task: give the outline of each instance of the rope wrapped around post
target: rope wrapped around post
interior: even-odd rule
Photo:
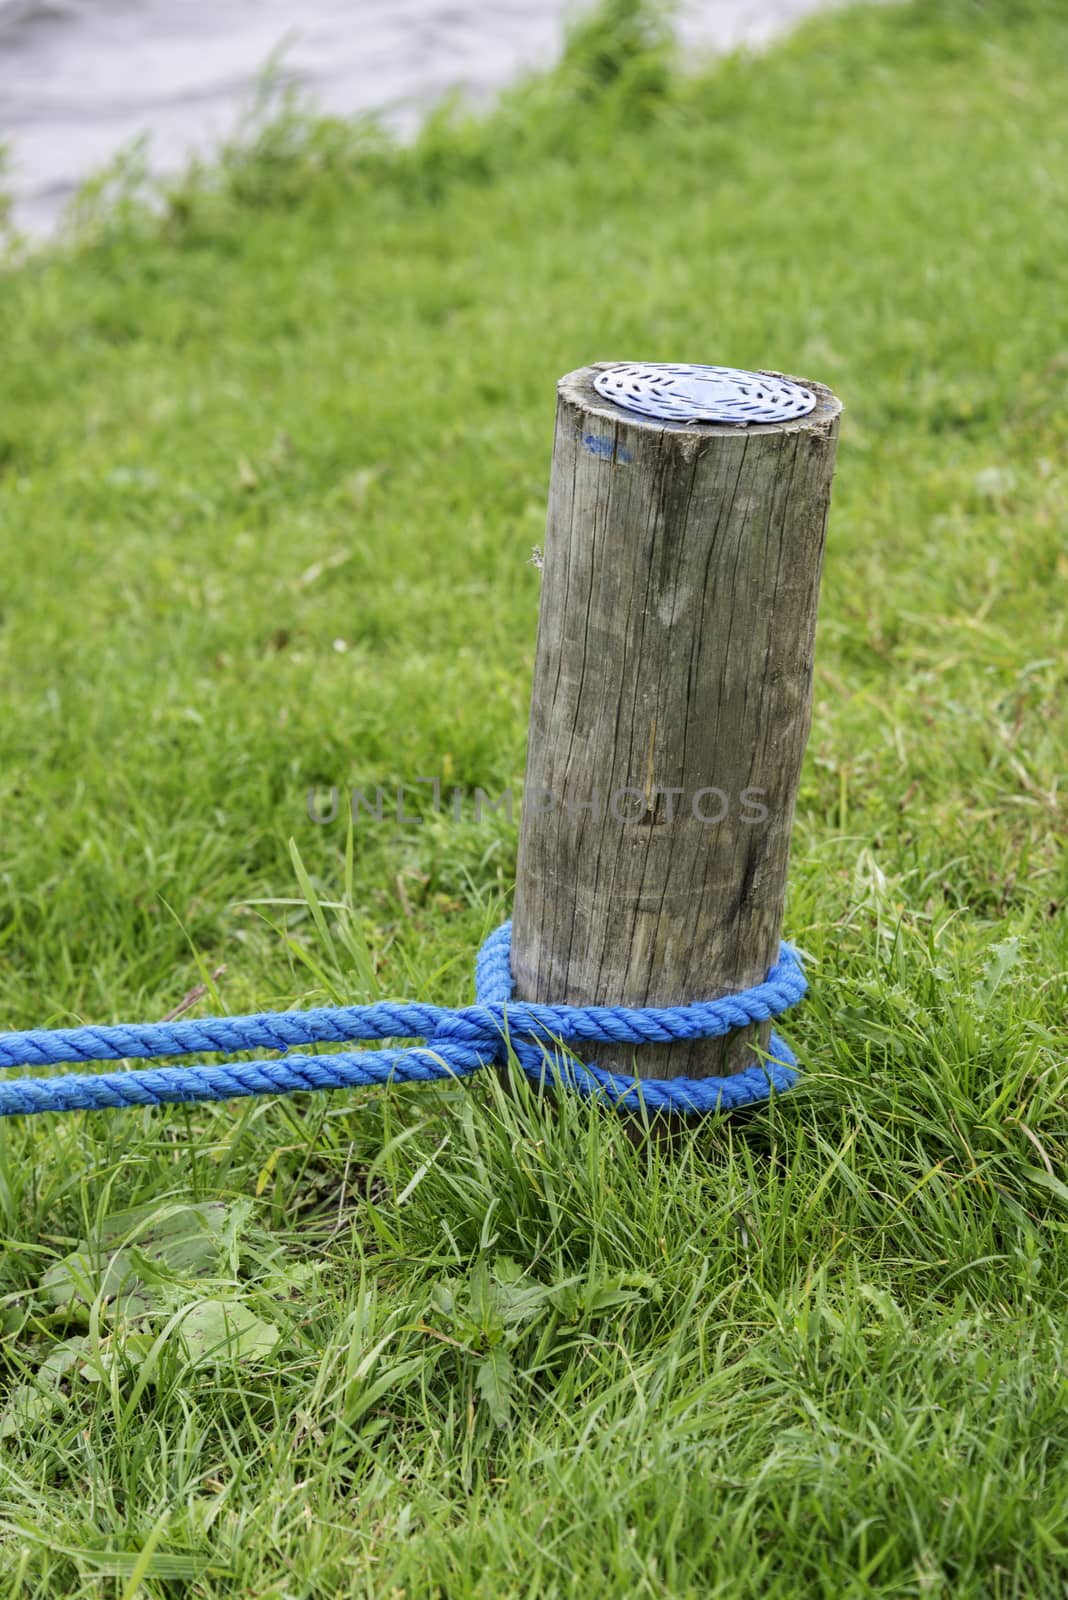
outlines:
[[[631,1045],[723,1036],[741,1026],[774,1018],[801,999],[807,987],[797,952],[785,942],[764,983],[713,1001],[671,1007],[571,1006],[514,1002],[508,921],[489,936],[477,956],[475,1005],[454,1009],[422,1004],[385,1002],[368,1005],[157,1023],[0,1033],[0,1069],[267,1049],[287,1052],[276,1059],[0,1080],[0,1116],[225,1100],[235,1098],[464,1077],[514,1056],[527,1076],[539,1084],[553,1079],[549,1056],[560,1047],[600,1042]],[[621,1108],[688,1116],[729,1109],[764,1100],[791,1087],[797,1076],[797,1060],[783,1040],[772,1032],[767,1061],[727,1077],[637,1079],[559,1056],[561,1085]],[[309,1055],[289,1053],[296,1047],[313,1044],[422,1037],[423,1046]]]

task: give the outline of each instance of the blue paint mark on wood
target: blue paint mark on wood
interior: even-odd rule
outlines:
[[[622,464],[629,464],[632,459],[630,452],[623,446],[617,446],[612,439],[587,432],[583,437],[583,444],[590,453],[606,459],[613,459]]]

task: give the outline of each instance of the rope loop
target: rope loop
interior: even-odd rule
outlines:
[[[798,1075],[795,1055],[777,1034],[771,1033],[767,1062],[728,1077],[638,1079],[579,1062],[558,1049],[590,1043],[634,1045],[725,1036],[737,1028],[776,1017],[801,999],[807,987],[798,953],[786,942],[763,983],[717,1000],[672,1007],[538,1005],[514,1000],[510,955],[511,923],[506,922],[486,939],[477,956],[475,1005],[453,1009],[417,1003],[385,1003],[150,1024],[122,1024],[0,1034],[0,1069],[267,1049],[283,1052],[278,1058],[216,1064],[206,1063],[89,1074],[75,1073],[0,1081],[0,1116],[225,1100],[238,1097],[464,1077],[514,1056],[527,1076],[541,1085],[550,1077],[552,1053],[562,1082],[586,1098],[600,1098],[619,1107],[694,1116],[757,1102],[790,1088]],[[422,1038],[423,1046],[305,1055],[293,1051],[308,1044]]]

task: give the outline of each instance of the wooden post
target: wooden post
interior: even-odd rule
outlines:
[[[791,826],[810,718],[817,599],[841,404],[825,387],[802,380],[818,401],[810,415],[783,423],[739,426],[665,422],[624,409],[596,394],[595,365],[560,380],[513,920],[512,958],[517,997],[543,1003],[653,1005],[714,998],[761,981],[777,955],[783,920]],[[598,1046],[595,1059],[608,1070],[652,1078],[724,1076],[752,1065],[770,1032],[766,1024],[720,1039],[630,1048]]]

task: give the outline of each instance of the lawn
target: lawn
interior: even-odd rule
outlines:
[[[807,953],[812,995],[784,1028],[806,1069],[800,1088],[741,1119],[708,1120],[675,1152],[630,1145],[609,1113],[567,1100],[557,1112],[485,1074],[470,1084],[0,1122],[0,1593],[28,1597],[635,1596],[1001,1597],[1068,1593],[1068,867],[1065,852],[1068,711],[1068,14],[1058,0],[932,0],[831,14],[758,57],[681,73],[641,7],[614,0],[552,75],[523,84],[481,121],[446,109],[407,150],[364,128],[283,113],[144,208],[133,163],[87,196],[70,236],[0,276],[4,402],[0,414],[0,1027],[13,1028],[411,996],[453,1005],[469,999],[476,946],[510,909],[517,828],[504,817],[316,824],[309,789],[391,786],[432,774],[465,793],[520,788],[556,377],[593,359],[691,360],[773,368],[826,381],[845,402],[821,608],[814,717],[794,836],[787,933]]]

